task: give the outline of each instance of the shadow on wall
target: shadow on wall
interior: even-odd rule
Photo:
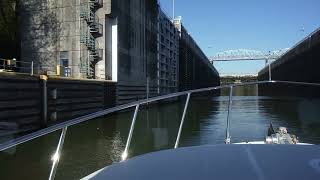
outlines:
[[[31,0],[21,2],[21,16],[24,18],[21,22],[22,35],[21,39],[22,53],[22,60],[29,62],[34,61],[35,67],[35,73],[40,74],[47,74],[47,72],[55,72],[56,60],[57,58],[58,60],[56,46],[60,39],[63,34],[61,26],[62,24],[58,19],[59,14],[57,8],[52,8],[57,6],[58,2],[54,1],[48,2],[44,0]]]

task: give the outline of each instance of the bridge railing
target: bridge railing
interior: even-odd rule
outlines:
[[[211,61],[235,61],[248,60],[252,60],[254,61],[259,60],[263,61],[268,60],[276,59],[280,56],[274,55],[270,56],[224,56],[218,57],[220,56],[210,58]]]
[[[275,51],[263,52],[251,50],[242,50],[226,51],[221,54],[218,54],[214,56],[209,58],[211,62],[214,61],[232,61],[251,60],[268,60],[277,59],[283,54],[287,52],[287,49],[283,49],[281,50]]]

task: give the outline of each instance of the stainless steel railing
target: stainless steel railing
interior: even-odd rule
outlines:
[[[176,140],[174,148],[176,148],[174,149],[178,148],[179,143],[182,130],[185,118],[186,113],[190,98],[191,94],[192,93],[188,93],[187,98],[184,109],[181,121],[179,128],[178,134]]]
[[[21,71],[28,72],[31,76],[34,75],[35,63],[33,61],[29,62],[23,61],[19,61],[12,59],[6,59],[0,58],[0,69],[7,70],[17,71]],[[17,65],[18,64],[20,65]]]
[[[233,90],[233,86],[230,86],[229,99],[228,107],[227,120],[226,136],[225,141],[226,144],[230,144],[231,143],[230,128],[230,115],[232,104]]]
[[[43,136],[59,130],[61,130],[61,134],[59,140],[56,150],[52,158],[52,167],[50,172],[49,179],[54,179],[56,170],[57,170],[60,155],[63,148],[64,139],[65,139],[68,127],[87,121],[89,121],[98,117],[130,108],[135,106],[135,110],[133,116],[125,149],[122,155],[122,161],[127,159],[132,137],[133,132],[140,106],[143,105],[154,102],[171,98],[183,96],[187,95],[185,105],[175,143],[174,148],[178,148],[183,126],[186,115],[189,102],[192,94],[201,92],[205,92],[223,89],[224,88],[229,88],[230,90],[228,108],[228,112],[226,134],[225,140],[226,144],[231,143],[230,128],[230,120],[231,122],[230,114],[232,106],[233,88],[235,87],[252,85],[263,84],[276,84],[274,83],[283,84],[299,85],[312,86],[316,86],[320,87],[320,84],[316,83],[299,82],[287,81],[272,81],[261,81],[226,85],[206,88],[180,92],[152,98],[131,103],[108,109],[94,113],[49,127],[16,139],[7,142],[0,145],[0,151],[4,151],[10,148],[17,146],[21,144]]]
[[[45,73],[45,71],[48,71],[58,73],[56,67],[54,66],[45,65],[36,63],[33,62],[35,61],[20,61],[12,59],[6,59],[0,58],[0,70],[6,71],[9,72],[16,72],[20,73],[29,74],[30,76],[37,75],[41,75]],[[62,67],[64,68],[64,72],[63,72],[65,77],[70,77],[71,75],[71,71],[73,68],[77,68],[81,69],[81,66],[79,65],[69,65],[66,67]]]

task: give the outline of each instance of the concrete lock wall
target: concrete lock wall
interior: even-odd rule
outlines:
[[[313,34],[293,48],[285,54],[279,59],[271,64],[271,74],[272,80],[295,81],[301,82],[320,83],[320,75],[319,71],[320,61],[320,29]],[[259,95],[276,95],[312,97],[319,97],[320,95],[319,93],[320,89],[319,87],[311,86],[291,85],[285,84],[276,84],[274,85],[259,85]],[[267,67],[259,72],[258,80],[269,80],[269,68]]]
[[[219,75],[190,35],[185,31],[174,27],[171,21],[161,10],[157,0],[103,0],[98,1],[82,0],[70,0],[66,1],[60,0],[53,1],[41,0],[30,0],[21,2],[21,12],[23,19],[21,26],[22,31],[21,60],[32,63],[35,74],[46,74],[50,76],[59,75],[75,78],[111,80],[117,82],[116,92],[116,100],[118,105],[146,98],[188,89],[211,86],[219,84]],[[161,38],[166,39],[166,45],[160,46]],[[93,24],[97,24],[101,27],[98,31]],[[29,65],[27,70],[19,72],[30,73]],[[165,27],[165,31],[161,33],[160,26]],[[179,55],[180,49],[185,50],[184,54]],[[187,68],[187,72],[178,72]]]
[[[179,73],[179,91],[183,91],[193,89],[204,88],[209,87],[216,86],[220,85],[220,79],[218,71],[214,67],[209,61],[206,56],[194,40],[183,26],[178,24],[181,34],[180,42]]]
[[[43,0],[30,0],[26,1],[21,1],[20,13],[23,18],[21,22],[21,60],[27,62],[34,62],[34,71],[38,74],[56,75],[56,66],[63,66],[68,68],[67,76],[75,78],[102,79],[106,79],[105,67],[107,50],[105,48],[106,38],[105,29],[106,15],[111,13],[111,0],[98,1],[80,0],[57,0],[53,1]],[[98,26],[98,29],[90,29],[92,21]],[[90,17],[90,23],[88,23],[89,14],[95,17]],[[88,8],[94,3],[94,8]]]
[[[68,120],[111,107],[115,106],[115,96],[116,86],[115,82],[105,81],[80,80],[61,78],[50,78],[47,80],[43,80],[38,76],[21,75],[2,73],[0,76],[0,136],[31,131],[57,123]]]
[[[8,135],[14,133],[23,132],[33,130],[40,127],[41,115],[41,91],[39,78],[31,76],[14,76],[2,73],[0,76],[0,136]]]
[[[119,0],[115,1],[112,1],[112,12],[111,16],[115,19],[117,19],[117,33],[118,37],[117,42],[118,42],[117,55],[118,59],[117,80],[117,104],[123,104],[137,100],[146,98],[147,94],[151,97],[157,95],[157,28],[158,8],[158,4],[156,0],[135,0],[131,1],[123,0]]]
[[[320,30],[319,30],[292,49],[285,54],[279,59],[271,64],[271,75],[273,80],[281,80],[294,81],[307,82],[320,83],[320,75],[319,71],[320,61],[319,62],[320,56]],[[269,73],[268,66],[259,72],[258,80],[269,80]]]

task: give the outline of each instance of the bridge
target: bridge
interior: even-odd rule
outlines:
[[[209,58],[209,59],[212,63],[216,61],[239,61],[258,60],[263,60],[267,62],[269,60],[275,60],[279,58],[289,50],[289,48],[285,48],[287,49],[283,49],[274,51],[264,52],[256,50],[243,49],[231,50],[225,51],[218,53],[214,56]]]

